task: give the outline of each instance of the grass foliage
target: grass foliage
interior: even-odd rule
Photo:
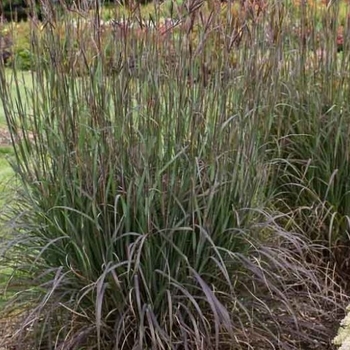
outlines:
[[[15,59],[13,63],[14,80],[0,68],[0,94],[15,153],[13,168],[21,183],[11,204],[3,213],[4,230],[1,265],[12,273],[6,286],[11,299],[3,311],[4,315],[21,314],[13,341],[37,349],[289,349],[326,348],[335,333],[334,327],[343,302],[342,291],[347,288],[344,258],[348,255],[349,205],[348,192],[349,108],[347,104],[349,57],[346,50],[339,54],[335,39],[339,8],[333,5],[319,15],[326,24],[319,33],[312,20],[317,16],[313,7],[271,1],[268,6],[243,11],[231,6],[204,10],[198,2],[178,10],[182,23],[163,32],[156,14],[153,19],[159,30],[99,26],[100,13],[98,7],[89,22],[81,13],[73,24],[69,11],[56,23],[54,13],[48,12],[42,27],[34,20],[30,23],[32,70],[28,89],[24,89]],[[138,22],[136,9],[128,20]],[[317,39],[321,34],[322,38],[322,57]]]

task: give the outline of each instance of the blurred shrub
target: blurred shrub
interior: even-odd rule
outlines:
[[[11,45],[9,48],[11,55],[10,59],[7,61],[6,66],[11,66],[15,63],[18,69],[25,70],[31,69],[32,65],[32,54],[30,51],[30,27],[29,23],[25,22],[18,23],[11,23],[6,25],[1,31],[2,35],[7,36],[11,41]]]

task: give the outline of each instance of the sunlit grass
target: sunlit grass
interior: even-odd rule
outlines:
[[[12,150],[11,149],[7,151],[9,152],[3,153],[2,154],[0,149],[0,181],[3,181],[7,179],[13,172],[11,167],[6,158],[5,158],[7,154],[13,152],[11,152]],[[5,157],[4,156],[5,154]]]

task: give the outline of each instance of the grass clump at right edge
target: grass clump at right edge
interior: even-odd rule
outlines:
[[[20,310],[22,315],[13,341],[31,348],[74,349],[257,349],[270,348],[293,349],[327,346],[332,336],[329,325],[321,325],[325,311],[332,318],[340,304],[329,273],[308,258],[321,248],[301,233],[286,230],[291,217],[271,204],[277,188],[273,166],[279,150],[270,140],[281,132],[275,117],[276,107],[285,102],[285,72],[278,59],[284,43],[265,40],[264,28],[267,23],[282,31],[281,20],[288,18],[287,9],[276,3],[258,20],[247,19],[247,24],[256,35],[256,41],[244,41],[233,54],[237,24],[228,12],[227,19],[212,14],[203,25],[196,27],[197,38],[186,28],[176,28],[176,35],[162,36],[156,31],[131,31],[106,30],[102,35],[95,25],[100,16],[97,7],[94,22],[64,23],[66,34],[58,33],[50,15],[40,35],[34,25],[31,30],[32,56],[36,59],[32,77],[29,106],[20,103],[23,95],[11,96],[7,76],[0,69],[0,91],[7,123],[13,136],[16,161],[13,167],[21,182],[17,201],[9,207],[7,226],[12,230],[2,252],[2,263],[15,271],[6,289],[14,296],[5,309],[4,314]],[[81,69],[79,79],[73,74],[77,63]],[[116,63],[111,70],[106,61]],[[231,26],[224,26],[223,20],[230,21]]]
[[[299,81],[293,82],[293,88],[286,91],[287,102],[278,106],[275,112],[278,120],[283,120],[276,139],[279,160],[275,161],[279,168],[276,174],[278,178],[276,182],[277,192],[275,202],[282,211],[291,213],[288,228],[301,233],[324,248],[314,255],[315,263],[334,269],[337,280],[345,290],[349,290],[349,216],[350,212],[349,189],[349,145],[348,135],[350,126],[349,121],[349,110],[347,103],[349,92],[349,63],[347,37],[348,29],[344,28],[344,43],[341,47],[341,53],[336,43],[338,39],[338,19],[339,5],[333,5],[324,15],[322,22],[324,26],[322,31],[318,34],[321,38],[321,47],[316,47],[309,55],[309,59],[306,65],[299,65],[300,57],[294,56],[291,65],[295,67],[300,66],[305,69],[304,82]],[[286,81],[291,81],[290,76]]]

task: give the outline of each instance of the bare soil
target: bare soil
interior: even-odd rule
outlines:
[[[10,133],[7,128],[1,127],[0,128],[0,147],[3,147],[11,145],[11,138]]]
[[[12,335],[15,331],[15,327],[14,322],[9,319],[5,319],[7,320],[0,320],[0,350],[12,350],[13,348],[10,344]]]

